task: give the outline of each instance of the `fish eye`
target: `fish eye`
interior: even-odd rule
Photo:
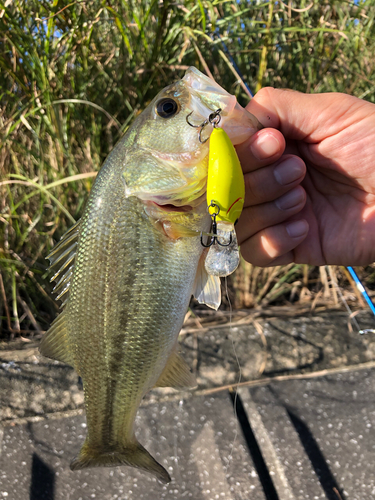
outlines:
[[[170,118],[174,116],[179,110],[179,104],[174,99],[170,98],[163,98],[157,102],[155,108],[156,112],[160,117],[165,118]]]

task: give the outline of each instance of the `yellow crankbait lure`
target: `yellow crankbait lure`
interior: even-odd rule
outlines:
[[[215,127],[212,132],[210,138],[207,192],[207,203],[209,207],[213,203],[219,207],[220,211],[216,217],[217,221],[223,221],[235,224],[241,214],[244,202],[245,190],[244,179],[241,167],[236,151],[227,134],[223,129]],[[214,213],[211,209],[209,213]]]
[[[240,163],[234,147],[225,131],[215,126],[210,137],[207,194],[207,201],[208,209],[213,221],[213,230],[214,236],[208,244],[202,244],[210,248],[205,261],[205,267],[208,274],[219,276],[227,276],[233,273],[238,266],[240,258],[234,226],[241,214],[244,204],[245,190],[244,179]]]

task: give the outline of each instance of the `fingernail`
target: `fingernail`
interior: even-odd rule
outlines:
[[[253,156],[259,160],[264,160],[273,156],[280,151],[280,145],[278,140],[272,134],[268,133],[259,134],[250,147]]]
[[[304,166],[301,160],[294,157],[292,157],[285,160],[277,166],[274,170],[274,175],[277,182],[281,185],[286,185],[291,183],[299,179],[303,175],[304,171]]]
[[[275,205],[281,210],[287,210],[299,204],[303,201],[304,197],[304,192],[302,188],[298,186],[276,200],[275,201]]]
[[[308,232],[309,227],[307,222],[305,220],[302,220],[298,221],[294,221],[286,225],[286,230],[288,234],[291,238],[297,238],[301,237]]]

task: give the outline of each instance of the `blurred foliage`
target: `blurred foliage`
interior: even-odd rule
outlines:
[[[57,305],[51,300],[44,257],[55,242],[81,213],[95,174],[106,156],[137,114],[141,112],[159,90],[182,76],[188,66],[193,65],[204,71],[210,71],[216,80],[244,104],[249,100],[229,60],[228,49],[250,88],[257,89],[266,85],[291,88],[305,92],[341,91],[375,102],[375,59],[374,1],[311,1],[187,0],[183,2],[166,0],[72,0],[1,0],[0,5],[0,314],[3,333],[26,336],[46,329],[56,312]],[[244,263],[233,279],[237,307],[298,299],[313,279],[318,293],[322,286],[317,269],[294,265],[270,270],[261,270]],[[374,282],[372,269],[366,272]]]

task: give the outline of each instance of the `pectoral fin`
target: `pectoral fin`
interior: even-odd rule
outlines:
[[[163,229],[166,235],[172,240],[176,240],[182,237],[195,237],[195,238],[199,237],[200,233],[183,226],[183,225],[167,220],[162,222]]]
[[[201,258],[198,267],[195,282],[195,288],[193,294],[199,303],[203,303],[212,308],[216,310],[218,309],[221,303],[221,284],[219,276],[213,276],[208,274],[205,268],[204,263],[207,254],[205,252]]]
[[[155,386],[158,387],[187,388],[191,388],[197,385],[195,378],[186,362],[183,359],[178,353],[174,351],[171,355],[168,361]]]

